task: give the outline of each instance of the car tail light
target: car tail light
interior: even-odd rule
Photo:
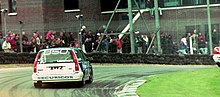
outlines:
[[[216,54],[220,54],[220,48],[219,47],[215,47],[213,53]]]
[[[35,74],[37,70],[37,66],[36,68],[40,54],[40,52],[38,52],[35,59],[34,64],[33,68],[34,66],[33,71]]]
[[[75,64],[75,71],[79,71],[79,65],[75,54],[72,50],[71,53],[74,59],[73,60]]]

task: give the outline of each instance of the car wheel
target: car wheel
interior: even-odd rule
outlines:
[[[87,83],[92,83],[94,78],[93,74],[93,70],[92,69],[89,77],[89,81],[88,79]]]
[[[85,75],[84,74],[81,82],[80,80],[80,86],[83,87],[86,83]]]
[[[215,63],[219,66],[217,67],[220,67],[220,63]]]
[[[37,88],[41,88],[42,87],[42,83],[40,82],[36,82],[38,83],[34,83],[34,87]]]

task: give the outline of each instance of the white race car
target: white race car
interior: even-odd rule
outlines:
[[[63,82],[80,82],[78,83],[82,86],[84,86],[86,82],[91,83],[92,83],[93,79],[93,71],[92,66],[84,54],[83,51],[77,48],[51,48],[49,49],[44,49],[39,51],[36,56],[34,63],[32,78],[33,79],[35,88],[39,88],[43,86],[41,85],[47,83],[47,84]]]
[[[220,47],[215,47],[213,53],[214,53],[213,58],[213,59],[218,66],[219,68],[220,66]]]

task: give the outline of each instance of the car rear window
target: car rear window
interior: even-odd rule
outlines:
[[[73,56],[71,54],[71,50],[45,50],[40,52],[40,56],[38,60],[41,62],[39,63],[69,63],[73,62]]]

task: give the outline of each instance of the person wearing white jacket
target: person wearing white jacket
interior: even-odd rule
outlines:
[[[4,52],[13,52],[12,48],[11,50],[10,37],[7,37],[5,41],[4,41],[2,45],[2,50],[3,48]]]

